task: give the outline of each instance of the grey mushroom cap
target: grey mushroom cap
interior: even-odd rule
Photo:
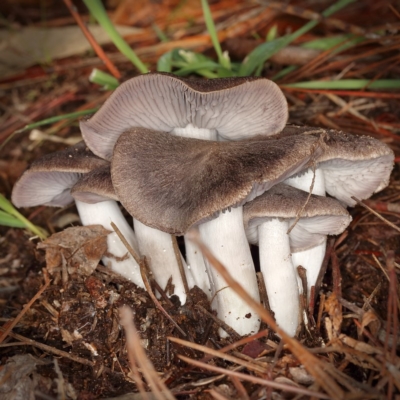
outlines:
[[[97,168],[83,175],[71,189],[71,194],[74,199],[87,203],[92,204],[105,201],[112,200],[118,201],[116,194],[111,181],[110,165],[106,165],[102,167]]]
[[[324,172],[326,192],[348,206],[354,206],[356,202],[350,197],[354,196],[360,200],[368,198],[373,194],[385,188],[389,183],[390,176],[394,163],[394,153],[386,144],[372,137],[355,135],[335,130],[311,127],[287,126],[281,134],[290,136],[296,133],[304,135],[323,135],[323,153],[315,165]]]
[[[70,196],[70,190],[83,174],[88,172],[95,168],[103,166],[108,164],[108,162],[96,156],[89,150],[84,142],[79,143],[64,150],[52,153],[35,160],[19,179],[14,186],[12,194],[12,203],[18,207],[31,207],[41,205],[60,207],[66,206],[75,200]]]
[[[254,244],[258,244],[258,226],[262,223],[273,218],[289,220],[289,225],[292,225],[301,210],[300,218],[294,226],[289,235],[291,249],[294,252],[302,251],[316,246],[322,243],[326,235],[337,235],[343,232],[350,223],[352,219],[346,209],[335,199],[322,196],[312,195],[308,198],[308,193],[284,184],[277,184],[261,195],[243,206],[244,224],[246,235],[250,243]],[[301,209],[306,204],[304,210]]]
[[[266,78],[242,77],[208,79],[189,79],[163,73],[150,73],[132,78],[119,86],[100,109],[89,119],[82,120],[80,126],[84,140],[94,153],[105,159],[111,159],[114,146],[120,134],[132,127],[142,127],[158,131],[171,132],[176,128],[184,128],[190,124],[194,127],[215,130],[225,140],[238,140],[260,134],[269,135],[276,134],[284,128],[288,117],[288,111],[286,99],[277,85]]]
[[[284,179],[305,168],[311,157],[318,157],[320,151],[318,146],[319,138],[308,135],[296,135],[282,138],[278,135],[238,142],[218,142],[178,137],[162,132],[157,132],[142,128],[133,128],[120,136],[116,144],[111,165],[111,173],[113,185],[120,201],[131,215],[146,225],[172,234],[181,235],[194,225],[217,216],[217,213],[230,207],[240,206]]]

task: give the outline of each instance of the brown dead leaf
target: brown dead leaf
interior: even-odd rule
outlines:
[[[107,236],[110,232],[100,225],[91,225],[89,226],[68,228],[61,232],[54,234],[43,242],[38,244],[38,248],[46,250],[46,262],[49,273],[53,274],[61,268],[63,258],[66,260],[67,268],[69,274],[81,274],[88,276],[94,271],[103,255],[107,250]]]

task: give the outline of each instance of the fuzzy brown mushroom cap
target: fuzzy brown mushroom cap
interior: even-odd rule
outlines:
[[[350,197],[353,196],[362,199],[368,198],[373,194],[383,189],[388,185],[394,162],[394,153],[386,144],[372,137],[355,135],[331,129],[326,129],[309,127],[287,126],[281,134],[290,136],[294,134],[309,135],[315,136],[320,135],[324,136],[322,156],[319,158],[316,166],[324,172],[326,192],[349,206],[355,206],[355,201]]]
[[[208,79],[189,79],[163,73],[151,73],[132,78],[118,87],[96,114],[89,119],[82,120],[80,126],[84,140],[95,154],[110,161],[116,140],[123,132],[132,127],[142,127],[158,131],[171,132],[176,128],[184,128],[190,124],[198,128],[216,130],[219,135],[228,140],[238,140],[260,134],[269,135],[275,134],[282,130],[286,123],[288,116],[287,102],[282,92],[275,83],[265,78],[243,77]]]
[[[71,194],[74,199],[87,203],[92,204],[104,201],[113,200],[118,201],[115,191],[112,184],[111,178],[110,165],[106,165],[102,167],[97,168],[83,175],[71,189]]]
[[[153,131],[142,128],[134,128],[121,135],[116,144],[111,166],[112,181],[119,200],[132,216],[148,226],[170,233],[180,235],[185,233],[192,225],[213,217],[222,210],[240,205],[256,196],[305,167],[311,158],[320,156],[319,138],[309,135],[296,135],[282,138],[278,135],[264,138],[238,142],[217,142],[177,137],[166,133]]]
[[[261,195],[250,202],[246,203],[243,208],[244,221],[244,225],[247,237],[250,243],[254,244],[258,244],[258,225],[272,218],[277,218],[289,220],[289,225],[293,224],[298,216],[300,217],[290,233],[290,244],[292,251],[302,251],[318,245],[322,243],[326,235],[336,235],[342,233],[350,223],[352,219],[346,209],[335,199],[322,196],[312,195],[308,198],[308,193],[284,184],[277,184]]]
[[[31,165],[23,174],[14,186],[12,194],[12,202],[18,207],[31,207],[41,205],[60,207],[66,206],[74,200],[70,194],[70,190],[83,174],[88,172],[96,168],[109,164],[108,162],[94,155],[88,148],[84,142],[79,143],[64,150],[52,153],[44,156],[34,161]]]

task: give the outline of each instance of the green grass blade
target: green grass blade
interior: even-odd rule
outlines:
[[[6,199],[1,193],[0,196],[0,209],[1,209],[8,214],[13,217],[20,221],[20,222],[24,224],[23,226],[30,231],[39,237],[39,238],[44,239],[48,236],[45,232],[45,231],[40,228],[36,226],[27,219],[15,209],[11,202]]]
[[[116,78],[111,75],[96,68],[94,68],[91,73],[89,77],[89,81],[93,83],[95,83],[102,86],[105,90],[113,90],[119,86],[119,82]]]
[[[141,73],[147,73],[148,71],[147,67],[143,63],[131,48],[125,41],[118,32],[109,18],[101,0],[83,0],[86,6],[97,21],[103,28],[108,34],[112,41],[122,54],[124,54]]]
[[[373,81],[366,79],[342,79],[344,80],[321,81],[317,81],[299,82],[290,84],[282,85],[282,87],[288,87],[308,89],[317,89],[340,90],[351,90],[374,89],[381,90],[396,89],[400,89],[400,79],[384,79]]]
[[[0,210],[0,225],[12,227],[17,228],[24,228],[25,226],[25,224],[21,221],[17,219],[13,216],[5,212]]]
[[[73,119],[90,114],[96,113],[97,109],[98,108],[94,108],[92,109],[84,110],[75,112],[52,117],[33,123],[29,124],[22,128],[16,131],[15,132],[15,133],[19,133],[36,128],[40,126],[51,124],[62,120],[69,119]]]
[[[251,52],[242,64],[238,74],[241,76],[247,76],[253,74],[261,62],[263,65],[273,54],[285,47],[295,40],[315,27],[320,22],[317,20],[311,20],[302,27],[293,33],[263,44],[259,46]],[[328,17],[356,0],[339,0],[322,13],[322,17]]]
[[[157,24],[153,23],[152,26],[152,28],[156,34],[159,40],[164,43],[169,42],[169,39],[165,33],[159,28]]]
[[[254,72],[259,66],[264,64],[271,56],[281,49],[287,45],[283,37],[281,37],[269,42],[266,42],[256,47],[245,59],[241,65],[239,69],[239,76],[248,76],[254,73]]]
[[[231,68],[229,57],[227,54],[223,54],[218,38],[217,32],[215,26],[209,6],[207,0],[201,0],[202,8],[206,26],[215,50],[217,54],[219,63],[228,70],[232,69]]]
[[[298,69],[298,66],[294,65],[290,65],[286,67],[272,77],[271,80],[276,81],[282,78],[288,74]]]

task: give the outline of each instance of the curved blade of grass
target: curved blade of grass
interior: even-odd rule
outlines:
[[[160,41],[165,43],[169,41],[169,38],[167,36],[160,28],[157,24],[153,23],[152,26],[152,28]]]
[[[12,227],[17,228],[24,228],[25,226],[25,224],[21,221],[17,219],[13,216],[5,212],[0,210],[0,225]]]
[[[1,193],[0,196],[0,208],[6,213],[23,223],[23,227],[27,229],[40,238],[44,239],[48,236],[46,232],[42,229],[36,226],[32,223],[16,210],[10,201],[5,198]]]
[[[330,49],[341,44],[342,43],[346,45],[338,47],[335,51],[342,51],[355,45],[365,40],[365,37],[348,34],[349,35],[341,35],[323,38],[318,38],[302,44],[301,47],[318,50],[325,51]]]
[[[51,124],[65,119],[74,119],[85,115],[92,114],[96,112],[98,108],[94,108],[92,109],[84,110],[75,112],[52,117],[33,123],[29,124],[22,128],[14,132],[15,133],[19,133],[36,128],[40,126]]]
[[[316,26],[321,21],[317,20],[311,20],[302,27],[293,33],[274,40],[270,42],[264,43],[254,49],[248,56],[242,64],[239,70],[239,76],[247,76],[253,74],[254,72],[260,64],[264,64],[271,56]],[[320,14],[324,17],[328,17],[356,0],[339,0]]]
[[[102,86],[104,90],[113,90],[119,86],[119,82],[116,78],[109,74],[96,68],[94,68],[91,73],[89,77],[89,81],[93,83],[95,83]]]
[[[400,79],[384,79],[373,81],[366,79],[342,79],[344,80],[321,81],[317,81],[299,82],[290,84],[282,85],[282,87],[291,87],[307,89],[322,89],[343,90],[347,90],[374,89],[382,90],[395,89],[400,89]]]
[[[232,69],[231,68],[229,57],[227,54],[223,54],[218,38],[217,32],[215,26],[207,0],[201,0],[202,8],[206,26],[215,50],[217,54],[219,63],[228,70]]]
[[[272,77],[271,80],[276,81],[282,78],[288,74],[298,69],[298,66],[294,65],[290,65],[286,67]]]
[[[132,63],[141,73],[145,73],[149,72],[147,68],[131,48],[125,41],[118,32],[109,18],[103,5],[101,0],[83,0],[86,6],[97,21],[103,28],[108,34],[111,39],[120,52],[126,56]]]

